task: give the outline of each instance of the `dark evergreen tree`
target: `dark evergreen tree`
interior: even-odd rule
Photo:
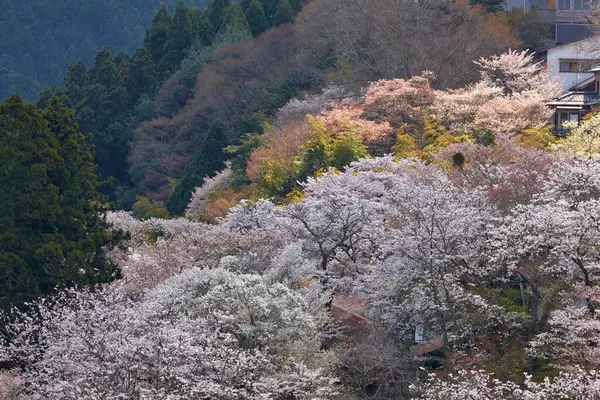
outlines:
[[[239,3],[242,7],[244,11],[245,12],[249,7],[252,1],[253,0],[241,0]]]
[[[87,69],[85,65],[81,62],[75,62],[70,65],[68,71],[63,80],[64,88],[68,91],[69,95],[69,102],[71,105],[74,104],[82,98],[84,93],[83,92],[86,84],[87,76]]]
[[[125,82],[125,87],[127,91],[128,101],[129,104],[135,104],[141,95],[153,92],[157,85],[157,74],[156,67],[148,50],[142,46],[135,53],[133,58],[127,67],[127,70]]]
[[[207,7],[206,11],[209,19],[216,33],[219,29],[221,24],[224,11],[228,8],[231,3],[230,0],[211,0]]]
[[[153,61],[156,63],[160,62],[164,54],[164,48],[168,38],[169,29],[171,25],[171,17],[167,5],[163,2],[160,6],[153,19],[151,26],[147,29],[143,44],[147,48],[151,55]]]
[[[275,15],[279,4],[279,0],[260,0],[261,3],[263,7],[266,18],[270,26],[274,23],[275,19]]]
[[[294,17],[294,12],[290,4],[289,0],[280,0],[274,19],[273,24],[274,26],[278,26],[284,24],[292,22]]]
[[[58,287],[107,281],[119,276],[115,266],[106,260],[104,251],[117,243],[120,235],[106,233],[107,226],[103,214],[105,208],[97,190],[99,183],[94,171],[93,151],[87,143],[87,138],[79,133],[73,119],[73,111],[65,108],[53,97],[44,115],[32,105],[25,104],[19,96],[13,95],[0,106],[0,162],[4,170],[0,177],[0,253],[0,305],[5,308],[51,292]]]
[[[164,204],[172,215],[182,215],[189,201],[192,191],[197,187],[201,185],[205,176],[211,177],[224,168],[225,154],[223,150],[227,145],[227,132],[221,124],[216,123],[211,126],[207,132],[197,155],[190,161],[186,167],[186,173],[183,179],[178,183],[173,192]]]
[[[224,11],[220,31],[221,32],[233,29],[239,31],[245,31],[250,32],[250,28],[242,8],[239,4],[232,4]]]
[[[89,71],[89,78],[91,82],[101,85],[107,90],[111,90],[122,85],[122,81],[119,68],[120,66],[118,62],[113,56],[113,51],[110,47],[106,46],[95,56],[94,64]]]
[[[301,0],[289,0],[291,6],[293,10],[294,14],[296,14],[300,11],[302,7]]]
[[[250,30],[251,34],[255,37],[259,36],[259,35],[269,28],[268,24],[263,7],[259,0],[252,0],[252,1],[247,9],[245,14]]]
[[[201,44],[205,46],[209,46],[213,40],[215,35],[215,32],[206,12],[203,12],[196,8],[192,10],[191,14],[193,30],[193,35],[196,41],[200,41]]]
[[[233,180],[232,184],[236,187],[240,187],[243,185],[251,183],[250,179],[246,175],[247,167],[252,151],[262,145],[262,141],[259,134],[251,134],[247,133],[239,140],[239,144],[227,146],[223,151],[228,155],[233,175]]]
[[[183,0],[180,0],[176,7],[175,12],[168,31],[168,39],[164,48],[164,55],[161,61],[160,66],[161,71],[170,71],[178,66],[178,65],[185,56],[186,51],[192,43],[193,39],[193,34],[192,23],[189,10]]]

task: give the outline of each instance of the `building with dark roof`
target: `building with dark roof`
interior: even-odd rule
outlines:
[[[555,132],[559,134],[568,132],[564,125],[565,121],[575,122],[579,122],[583,116],[591,111],[597,106],[600,106],[600,67],[595,67],[588,71],[592,76],[576,85],[569,91],[548,103],[549,106],[555,110],[553,118],[553,123],[555,127]]]

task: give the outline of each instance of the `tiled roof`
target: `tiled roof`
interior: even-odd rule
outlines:
[[[593,92],[595,88],[595,76],[591,76],[593,77],[588,78],[569,89],[569,92]],[[593,70],[589,71],[592,72]]]
[[[596,92],[568,92],[548,103],[550,105],[594,105],[600,103],[600,94]]]
[[[426,354],[444,347],[444,342],[441,336],[434,339],[427,341],[421,343],[417,345],[410,348],[410,353],[414,356],[418,356]]]

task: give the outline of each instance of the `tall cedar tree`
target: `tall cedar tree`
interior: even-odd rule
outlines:
[[[221,33],[229,29],[234,29],[238,31],[247,32],[251,32],[242,7],[238,4],[231,4],[226,10],[223,15],[220,31]]]
[[[209,129],[197,154],[186,166],[186,173],[183,179],[178,183],[173,192],[164,204],[172,215],[182,215],[189,201],[192,191],[197,187],[201,185],[205,176],[213,177],[216,173],[224,168],[225,154],[223,150],[227,145],[227,134],[225,128],[220,124],[213,124]]]
[[[275,20],[275,16],[279,4],[279,0],[260,0],[261,3],[263,7],[267,20],[270,25],[273,25]]]
[[[222,21],[222,17],[224,12],[229,6],[231,4],[230,0],[211,0],[207,7],[207,11],[208,17],[216,33],[219,29]]]
[[[185,53],[192,43],[193,39],[193,34],[192,23],[189,10],[186,6],[183,0],[180,0],[176,7],[174,15],[169,28],[167,41],[164,50],[165,54],[161,62],[161,70],[168,71],[176,68],[185,56]]]
[[[125,87],[127,92],[129,104],[135,104],[141,95],[153,92],[157,85],[157,71],[156,66],[152,59],[150,52],[143,46],[137,49],[132,59],[127,68],[127,78],[125,81]]]
[[[215,35],[215,31],[208,17],[208,13],[202,11],[196,8],[192,8],[191,14],[194,36],[196,40],[200,41],[201,45],[208,46],[212,43]]]
[[[164,48],[168,38],[169,28],[171,25],[171,16],[168,9],[168,6],[163,2],[154,17],[151,26],[147,29],[143,44],[147,48],[150,53],[154,63],[159,63],[164,54]]]
[[[277,26],[292,22],[294,17],[294,12],[290,3],[289,0],[280,0],[275,16],[274,21],[274,25]]]
[[[298,13],[301,9],[302,7],[301,0],[289,0],[289,2],[294,12],[294,13]]]
[[[88,146],[88,139],[78,132],[72,110],[66,108],[53,97],[44,115],[32,105],[24,103],[18,95],[13,95],[0,105],[0,164],[4,167],[0,179],[0,287],[0,306],[6,308],[54,291],[58,287],[107,281],[119,276],[117,268],[105,259],[105,250],[119,243],[120,233],[107,233],[102,200],[97,190],[99,183],[94,170],[93,149]]]
[[[249,25],[251,34],[255,37],[259,36],[262,33],[267,30],[269,26],[266,18],[264,10],[261,3],[257,0],[252,0],[245,13],[248,24]]]

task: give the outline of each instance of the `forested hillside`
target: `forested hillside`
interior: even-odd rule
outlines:
[[[592,113],[565,138],[555,138],[545,124],[551,111],[546,105],[562,88],[528,52],[512,51],[475,61],[477,73],[473,83],[453,90],[434,88],[435,74],[428,72],[406,79],[378,80],[355,94],[331,87],[318,96],[292,101],[276,112],[275,128],[255,140],[250,136],[226,153],[235,153],[229,172],[222,172],[194,194],[186,218],[134,218],[130,212],[102,212],[113,234],[127,233],[122,244],[105,252],[106,259],[120,267],[122,278],[106,284],[61,290],[55,295],[3,315],[0,384],[8,399],[55,398],[113,399],[117,398],[259,400],[399,400],[501,400],[596,399],[600,394],[598,363],[598,284],[600,188],[600,114]],[[29,132],[33,123],[47,142],[74,135],[68,116],[54,98],[43,117],[13,97],[0,108],[7,148],[12,148],[8,132]],[[211,224],[194,220],[227,190],[243,173],[250,182],[243,198]],[[41,269],[61,262],[57,250],[38,253],[53,256]],[[30,226],[36,223],[30,212],[20,214]]]
[[[81,130],[86,133],[93,133],[92,142],[96,147],[96,159],[101,177],[115,177],[113,185],[107,188],[108,193],[126,207],[130,207],[138,190],[136,180],[131,179],[130,172],[135,175],[146,173],[147,167],[142,159],[138,164],[138,169],[132,169],[129,161],[131,144],[140,141],[134,134],[136,127],[146,120],[151,120],[157,116],[170,115],[180,110],[192,96],[198,74],[210,60],[217,49],[232,49],[226,45],[251,40],[253,32],[257,36],[270,27],[290,22],[303,3],[299,1],[269,0],[234,3],[227,0],[212,0],[204,11],[179,1],[172,13],[164,3],[157,10],[139,48],[132,54],[106,47],[97,53],[90,67],[80,62],[72,63],[61,84],[49,87],[41,92],[37,106],[44,109],[50,97],[57,96],[66,104],[74,108],[76,119]],[[199,142],[204,132],[200,131],[194,139]],[[173,136],[171,143],[177,145],[178,140]],[[251,121],[253,117],[246,114],[246,120]],[[252,129],[260,127],[255,123]],[[182,176],[178,175],[171,178],[177,179]]]
[[[473,80],[476,70],[470,59],[498,52],[520,44],[503,15],[487,13],[479,7],[452,1],[415,3],[407,1],[347,2],[341,8],[328,1],[300,1],[278,0],[244,1],[236,4],[223,0],[212,0],[204,12],[179,3],[171,13],[163,6],[157,11],[140,47],[131,55],[106,48],[97,54],[90,68],[80,63],[72,64],[61,85],[43,91],[37,106],[43,108],[50,95],[56,95],[73,108],[82,132],[93,132],[92,141],[96,146],[96,162],[103,177],[115,176],[113,184],[104,190],[124,208],[130,209],[140,196],[156,201],[164,201],[171,214],[182,215],[193,189],[200,185],[205,175],[213,175],[228,157],[220,150],[229,145],[237,146],[246,133],[261,133],[276,110],[292,98],[319,91],[329,84],[343,85],[354,91],[371,81],[384,78],[409,77],[428,69],[436,73],[435,87],[455,87]],[[472,44],[464,49],[466,40]]]
[[[431,0],[209,0],[205,9],[182,2],[158,5],[136,46],[125,50],[102,46],[90,62],[72,62],[61,82],[44,88],[34,105],[13,94],[0,105],[0,374],[0,400],[66,399],[367,400],[498,400],[600,399],[599,337],[600,277],[600,113],[593,110],[561,136],[554,135],[549,104],[563,88],[529,49],[544,46],[550,32],[537,13],[500,12],[501,1]]]
[[[81,61],[88,66],[92,62],[96,53],[104,46],[110,46],[132,52],[139,46],[155,11],[159,7],[161,0],[134,0],[130,1],[110,0],[66,1],[47,0],[39,1],[27,1],[5,0],[0,3],[0,100],[11,94],[18,93],[29,101],[34,100],[41,89],[50,84],[60,82],[69,64],[76,61]],[[203,8],[209,0],[190,0],[188,4]],[[178,0],[165,0],[172,11]]]

